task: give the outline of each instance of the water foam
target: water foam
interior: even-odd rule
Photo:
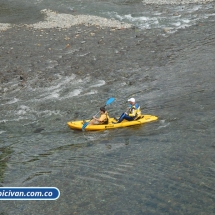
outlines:
[[[8,105],[16,103],[21,100],[18,100],[20,99],[14,98],[9,101],[5,103],[0,104],[1,106],[6,105]],[[1,100],[1,102],[2,102],[2,101]]]
[[[143,4],[149,4],[164,5],[180,5],[184,4],[182,5],[191,4],[203,4],[215,1],[213,0],[179,0],[181,1],[175,0],[142,0]]]
[[[106,82],[103,80],[99,80],[99,81],[91,86],[92,87],[100,87],[104,85],[105,85]]]
[[[82,91],[82,89],[76,89],[74,90],[65,96],[60,99],[66,99],[74,97],[80,95]]]
[[[83,81],[78,79],[74,82],[73,82],[76,77],[74,74],[68,77],[69,76],[64,77],[59,74],[57,74],[58,79],[53,82],[52,81],[52,85],[48,87],[40,87],[32,89],[32,88],[28,89],[35,92],[39,95],[35,96],[34,97],[34,98],[30,100],[31,102],[40,101],[51,100],[56,99],[60,100],[61,98],[62,100],[61,93],[65,88],[66,87],[72,83],[73,85],[77,85],[79,83]],[[67,95],[66,97],[68,97]]]
[[[91,91],[84,94],[83,95],[83,96],[96,94],[99,92],[96,90],[91,90]]]
[[[54,82],[52,82],[52,86],[48,87],[42,87],[34,89],[34,92],[38,94],[39,95],[33,96],[35,97],[29,101],[34,102],[40,102],[48,100],[60,100],[67,99],[78,96],[84,96],[88,95],[97,94],[98,92],[97,90],[93,90],[89,91],[89,89],[85,94],[87,83],[91,84],[88,88],[97,88],[102,86],[106,84],[107,83],[103,80],[99,80],[92,84],[91,76],[88,76],[83,79],[78,79],[75,75],[63,77],[60,75],[58,75],[58,79]],[[72,92],[67,93],[63,92],[68,90]],[[81,85],[85,84],[84,85],[84,86]]]
[[[215,15],[212,13],[207,13],[207,9],[211,9],[211,5],[208,6],[204,5],[190,5],[185,8],[184,6],[179,5],[174,7],[170,6],[169,5],[168,10],[164,9],[162,12],[157,9],[150,9],[150,11],[135,12],[131,14],[118,14],[120,13],[114,11],[110,12],[105,12],[106,15],[120,20],[126,22],[131,23],[135,26],[142,30],[147,29],[159,28],[165,30],[165,33],[173,33],[180,29],[194,25],[199,21],[203,19],[207,19],[207,18]],[[205,15],[201,15],[201,10],[206,10],[204,14]]]
[[[0,123],[13,122],[14,121],[27,120],[28,118],[27,117],[19,116],[18,118],[8,119],[6,119],[0,120]]]
[[[7,131],[0,130],[0,134],[5,133]]]
[[[37,109],[24,105],[20,105],[15,111],[13,110],[8,111],[6,115],[4,116],[8,117],[0,121],[1,124],[1,122],[3,123],[15,121],[26,120],[37,120],[37,117],[47,117],[53,115],[61,115],[60,111],[58,110],[46,110],[38,111]]]

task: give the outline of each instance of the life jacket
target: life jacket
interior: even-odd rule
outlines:
[[[108,124],[109,120],[109,116],[107,111],[103,114],[101,114],[106,116],[106,118],[102,121],[99,123],[103,124]]]
[[[139,104],[136,103],[135,105],[131,105],[129,111],[129,116],[134,117],[134,121],[135,120],[141,117],[141,112]]]

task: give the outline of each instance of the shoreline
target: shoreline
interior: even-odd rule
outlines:
[[[0,32],[5,31],[11,28],[16,26],[20,27],[21,26],[29,28],[38,29],[50,29],[54,28],[67,29],[73,26],[83,25],[88,26],[94,26],[102,28],[111,28],[120,29],[131,28],[132,26],[131,24],[119,21],[114,19],[110,19],[102,17],[89,15],[73,15],[64,13],[60,13],[50,10],[46,9],[42,9],[44,10],[40,10],[41,14],[45,15],[45,19],[42,21],[33,24],[13,25],[9,23],[0,23]]]
[[[135,27],[131,23],[122,22],[113,18],[106,18],[98,16],[90,15],[85,15],[81,14],[75,15],[65,13],[61,13],[47,9],[44,9],[39,12],[45,17],[43,21],[40,21],[33,24],[18,24],[4,23],[0,23],[0,32],[5,31],[11,28],[16,27],[24,27],[36,29],[44,29],[59,28],[63,29],[63,28],[67,29],[73,26],[83,25],[88,26],[94,26],[102,28],[109,28],[122,29]],[[215,2],[215,0],[158,0],[160,1],[154,0],[142,0],[143,5],[158,5],[156,6],[163,5],[175,5],[198,4],[205,4],[213,2]]]
[[[54,28],[69,28],[73,26],[79,25],[92,26],[115,28],[121,29],[122,28],[130,28],[133,26],[130,24],[118,21],[114,19],[109,19],[97,16],[87,15],[74,15],[62,13],[58,13],[50,10],[45,9],[40,12],[46,16],[45,20],[34,24],[28,25],[25,26],[30,27],[31,27],[35,29],[42,29],[49,28],[47,29]]]

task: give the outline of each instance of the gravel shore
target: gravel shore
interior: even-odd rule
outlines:
[[[45,20],[40,22],[28,25],[23,25],[29,28],[40,29],[62,28],[69,28],[73,26],[79,25],[92,26],[97,26],[102,28],[104,27],[122,29],[126,28],[130,28],[133,26],[130,24],[126,23],[113,19],[109,19],[101,17],[88,15],[75,15],[59,13],[49,10],[45,9],[40,12],[45,16]],[[4,31],[12,27],[16,27],[15,26],[8,23],[0,23],[0,31]]]
[[[113,19],[109,19],[96,16],[84,15],[61,14],[56,12],[45,9],[41,11],[45,16],[46,17],[45,21],[44,21],[30,25],[27,26],[32,27],[36,29],[51,28],[57,28],[55,27],[62,28],[69,28],[72,26],[78,25],[82,24],[87,26],[92,25],[102,27],[119,28],[117,29],[126,28],[130,28],[131,26],[130,24],[124,23]]]

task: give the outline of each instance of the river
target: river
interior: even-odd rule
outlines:
[[[143,17],[143,6],[140,1],[133,3],[100,2],[104,14],[114,8],[123,20],[133,24],[135,28],[118,30],[106,28],[102,29],[97,27],[77,26],[67,29],[29,29],[18,25],[32,15],[27,11],[18,15],[16,21],[8,12],[1,22],[17,24],[13,27],[1,33],[1,49],[0,60],[1,64],[0,107],[0,186],[9,187],[57,187],[62,193],[57,201],[0,201],[0,214],[73,214],[89,215],[102,214],[118,215],[123,214],[144,214],[148,215],[167,214],[215,214],[215,193],[214,188],[215,166],[215,110],[214,106],[215,78],[215,28],[214,3],[199,5],[190,5],[180,13],[179,9],[185,6],[146,6],[152,20],[165,20],[161,26],[155,22],[126,19],[130,13],[124,9],[136,10],[134,16]],[[68,128],[67,121],[79,119],[87,119],[93,116],[109,97],[114,97],[115,101],[108,107],[110,116],[119,116],[127,107],[127,99],[134,96],[140,105],[143,113],[159,116],[158,121],[144,125],[98,132],[88,132],[74,131]],[[93,2],[90,9],[84,2],[77,1],[75,7],[68,1],[59,1],[51,6],[49,1],[23,1],[21,3],[39,15],[25,22],[32,23],[42,20],[43,16],[38,12],[42,9],[49,8],[64,13],[76,8],[82,13],[93,15],[102,15],[97,12],[90,12],[97,2]],[[20,8],[10,0],[11,5],[5,4],[8,10],[13,7]],[[188,17],[190,25],[182,26]],[[173,21],[181,24],[172,25]],[[163,15],[159,14],[163,10]]]

